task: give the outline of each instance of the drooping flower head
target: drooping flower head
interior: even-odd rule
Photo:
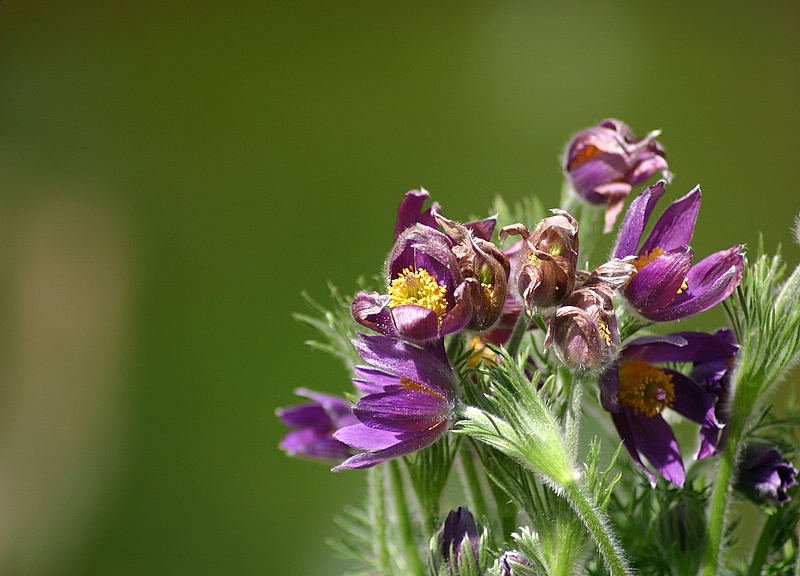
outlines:
[[[333,437],[334,431],[357,422],[351,411],[352,404],[343,398],[302,389],[296,389],[295,393],[312,400],[299,405],[277,409],[277,415],[283,423],[293,429],[286,434],[280,446],[288,455],[327,460],[341,460],[353,454],[351,448]]]
[[[614,307],[612,299],[614,291],[627,281],[632,271],[632,266],[624,261],[612,260],[592,272],[579,287],[572,292],[564,304],[556,310],[550,322],[544,343],[547,350],[552,346],[560,360],[573,370],[595,372],[604,368],[615,358],[619,342],[619,331]]]
[[[636,256],[635,264],[637,271],[624,289],[625,298],[632,308],[646,319],[656,322],[666,322],[680,319],[709,309],[729,296],[739,284],[743,276],[744,260],[740,245],[714,253],[692,266],[693,250],[688,246],[700,206],[700,191],[699,187],[677,200],[665,210],[646,239],[641,243],[642,234],[657,201],[664,193],[664,182],[661,181],[644,192],[632,202],[623,220],[612,255],[617,258]]]
[[[433,213],[436,220],[454,244],[452,250],[457,260],[460,271],[467,289],[466,298],[472,303],[472,313],[466,328],[478,331],[486,330],[496,323],[502,312],[506,297],[509,271],[509,263],[505,254],[491,242],[478,237],[464,225],[447,219],[437,213]]]
[[[752,443],[745,448],[743,457],[738,464],[738,472],[736,484],[736,488],[758,503],[767,503],[781,505],[791,500],[786,491],[796,484],[797,470],[774,446],[758,443]]]
[[[419,342],[441,338],[447,334],[460,331],[471,321],[472,304],[469,298],[469,292],[453,249],[454,244],[448,236],[428,226],[417,223],[405,229],[397,239],[386,263],[387,294],[363,291],[357,292],[352,303],[353,316],[357,322],[382,334]]]
[[[520,235],[523,239],[512,282],[516,284],[517,290],[529,313],[536,307],[547,307],[560,304],[571,294],[576,282],[579,242],[577,221],[567,212],[557,209],[552,211],[554,215],[546,218],[539,222],[532,233],[522,224],[514,224],[504,227],[500,232],[501,241],[508,235]]]
[[[616,119],[606,119],[596,126],[586,129],[574,137],[567,150],[564,166],[575,191],[592,204],[607,204],[605,219],[605,233],[611,230],[633,187],[644,182],[660,171],[664,179],[671,179],[664,150],[655,138],[659,135],[659,131],[652,132],[643,138],[637,138],[626,124]]]
[[[602,404],[611,415],[618,432],[632,458],[655,483],[656,475],[643,463],[641,456],[645,457],[656,471],[678,487],[683,485],[685,474],[680,448],[669,425],[661,415],[664,410],[669,408],[701,426],[701,445],[698,457],[713,453],[718,434],[722,427],[716,415],[715,406],[716,397],[708,392],[702,384],[673,369],[657,365],[661,363],[698,363],[728,361],[735,356],[738,346],[724,333],[679,332],[665,336],[645,336],[631,341],[621,352],[617,363],[603,374],[600,379]]]
[[[456,380],[441,342],[432,342],[422,347],[388,337],[363,335],[353,342],[360,355],[370,365],[355,367],[357,377],[353,381],[357,388],[366,394],[354,406],[353,413],[358,420],[355,424],[340,429],[334,435],[335,439],[357,450],[365,451],[351,457],[333,470],[371,467],[387,460],[415,452],[433,443],[446,433],[454,417]]]

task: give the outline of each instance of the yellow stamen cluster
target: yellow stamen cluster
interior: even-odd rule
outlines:
[[[411,304],[421,306],[433,311],[440,320],[447,312],[447,302],[446,298],[447,288],[439,284],[433,276],[422,268],[413,269],[405,268],[391,283],[387,291],[390,296],[389,307]]]
[[[620,402],[631,407],[638,414],[643,413],[649,417],[654,416],[673,404],[675,399],[675,391],[671,376],[659,368],[639,358],[621,362],[618,372],[619,376],[618,397]]]
[[[467,346],[470,352],[470,356],[467,365],[471,368],[477,367],[482,361],[490,365],[497,365],[497,354],[489,348],[481,337],[476,335],[469,339],[467,343]]]

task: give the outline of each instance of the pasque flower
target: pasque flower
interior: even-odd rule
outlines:
[[[680,448],[669,425],[661,415],[664,409],[668,408],[701,425],[701,455],[713,452],[713,447],[704,446],[706,442],[716,442],[717,434],[722,427],[715,411],[716,397],[708,392],[702,384],[673,369],[657,365],[661,363],[701,363],[732,360],[739,347],[724,333],[680,332],[664,336],[647,336],[635,339],[626,345],[614,366],[600,377],[602,405],[609,411],[618,432],[632,458],[655,483],[656,475],[643,463],[641,456],[645,457],[657,472],[677,486],[683,486],[685,474]]]
[[[360,291],[355,295],[352,305],[352,313],[357,322],[382,334],[419,342],[437,339],[466,328],[481,331],[489,328],[500,316],[505,298],[509,264],[504,253],[480,235],[491,234],[494,227],[494,218],[472,223],[473,227],[446,219],[437,212],[434,205],[433,223],[442,227],[445,234],[426,223],[428,219],[423,211],[420,222],[415,222],[402,229],[386,262],[387,293]],[[397,229],[402,228],[401,221],[419,213],[421,194],[406,194],[399,212]]]
[[[397,239],[386,263],[387,294],[363,291],[356,292],[352,305],[352,313],[357,322],[382,334],[419,342],[440,338],[444,335],[462,330],[470,322],[472,314],[472,303],[469,298],[470,293],[453,250],[454,244],[448,236],[424,224],[416,223],[404,230]]]
[[[288,455],[327,460],[340,460],[352,454],[351,448],[333,437],[333,433],[340,428],[358,423],[351,411],[352,403],[342,398],[300,388],[294,392],[298,395],[309,399],[311,401],[294,406],[277,409],[276,413],[284,424],[294,429],[286,434],[280,446]]]
[[[774,447],[763,443],[754,443],[747,446],[738,465],[738,473],[736,487],[745,494],[757,502],[765,502],[781,505],[791,500],[786,491],[796,484],[797,469]]]
[[[671,179],[663,147],[655,139],[660,132],[655,131],[642,138],[637,138],[626,124],[616,119],[606,119],[596,126],[586,129],[574,137],[568,146],[564,166],[575,191],[592,204],[607,204],[605,219],[605,232],[611,230],[633,187],[644,182],[660,171],[664,178]]]
[[[357,388],[365,394],[354,406],[353,413],[358,420],[355,424],[340,429],[334,434],[334,438],[355,449],[365,451],[351,457],[333,470],[349,468],[368,468],[390,459],[409,454],[430,445],[446,433],[454,417],[456,380],[441,341],[427,343],[423,348],[403,341],[383,336],[363,335],[353,342],[360,355],[369,365],[354,368],[357,376],[353,381]]]
[[[646,319],[656,322],[674,321],[707,310],[723,300],[733,292],[742,279],[744,259],[739,245],[714,253],[692,266],[693,250],[688,246],[700,206],[700,191],[699,187],[677,200],[665,210],[646,239],[641,243],[642,234],[657,201],[664,193],[664,182],[661,181],[645,191],[632,202],[622,222],[612,255],[617,258],[636,256],[635,264],[637,271],[624,289],[625,298],[632,308]]]

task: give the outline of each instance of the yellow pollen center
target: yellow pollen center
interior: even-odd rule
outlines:
[[[675,392],[672,377],[661,369],[639,358],[635,358],[631,360],[621,362],[618,371],[619,375],[618,398],[620,402],[631,407],[638,414],[643,413],[649,417],[654,416],[673,404],[675,399]]]
[[[643,254],[634,260],[633,263],[637,272],[643,268],[646,265],[665,253],[663,249],[657,247],[652,250]],[[688,277],[684,277],[681,285],[676,292],[676,294],[680,294],[688,288]],[[627,283],[631,283],[629,279]],[[637,274],[635,271],[633,275]]]
[[[446,298],[447,288],[441,285],[425,270],[421,268],[414,269],[406,268],[391,283],[387,291],[390,296],[389,307],[393,307],[401,305],[418,305],[433,311],[440,320],[447,312],[447,302]]]
[[[487,346],[482,338],[476,335],[469,339],[467,344],[470,354],[469,360],[467,362],[467,366],[471,368],[477,367],[481,362],[485,362],[489,365],[497,365],[497,355]]]
[[[637,271],[642,269],[646,265],[665,253],[663,249],[657,247],[652,250],[641,255],[633,261],[633,265],[634,265]]]
[[[597,325],[598,327],[598,331],[600,335],[609,347],[612,343],[611,332],[609,328],[607,323],[602,321],[598,321]]]

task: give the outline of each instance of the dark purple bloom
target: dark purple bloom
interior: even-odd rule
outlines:
[[[433,443],[445,433],[454,417],[456,380],[441,342],[429,343],[423,348],[403,341],[382,336],[364,336],[353,341],[361,356],[371,366],[359,366],[354,369],[359,378],[353,380],[357,388],[366,394],[355,405],[353,412],[359,423],[339,429],[333,436],[354,449],[367,451],[352,456],[333,470],[371,467],[387,460],[415,452]]]
[[[606,119],[596,126],[586,129],[573,138],[568,148],[565,160],[565,168],[576,192],[589,202],[595,204],[606,204],[605,231],[611,230],[625,202],[633,187],[644,182],[658,172],[667,180],[671,178],[663,148],[655,139],[659,132],[652,132],[643,138],[637,138],[626,124],[616,119]]]
[[[466,507],[460,507],[449,513],[444,523],[440,538],[440,550],[448,569],[448,574],[455,576],[462,574],[477,574],[482,573],[480,569],[480,536],[477,525],[473,516]]]
[[[362,291],[357,292],[352,303],[353,316],[357,322],[382,334],[419,342],[441,338],[447,334],[457,332],[465,328],[472,318],[472,303],[469,298],[469,291],[453,249],[454,243],[448,236],[428,226],[417,223],[405,229],[397,239],[386,263],[388,294]]]
[[[284,424],[294,429],[286,434],[280,446],[288,455],[327,460],[340,460],[353,454],[350,447],[334,438],[333,433],[340,428],[351,425],[357,422],[351,411],[352,403],[342,398],[303,389],[296,389],[295,394],[311,399],[311,401],[299,405],[277,409],[276,413]]]
[[[622,351],[615,366],[603,374],[600,380],[602,404],[608,410],[624,444],[633,459],[655,483],[656,474],[645,466],[640,456],[644,456],[658,473],[677,486],[683,486],[685,473],[680,449],[670,427],[660,414],[666,407],[701,425],[701,445],[698,457],[713,453],[721,426],[715,410],[716,397],[707,391],[704,385],[672,369],[656,365],[657,363],[692,362],[698,364],[720,361],[731,361],[739,347],[723,332],[712,334],[696,332],[682,332],[663,336],[646,336],[631,341]]]
[[[707,310],[722,301],[734,291],[742,279],[744,260],[740,245],[712,254],[692,266],[693,250],[688,246],[700,206],[700,191],[699,186],[669,206],[658,220],[647,238],[640,244],[642,234],[657,201],[664,193],[664,182],[661,181],[644,192],[632,202],[621,225],[618,237],[612,255],[617,258],[635,256],[636,273],[624,289],[624,295],[631,307],[648,320],[659,322],[673,321]]]
[[[738,465],[737,488],[757,502],[765,502],[782,505],[791,499],[787,494],[787,490],[796,484],[797,469],[774,447],[763,444],[754,443],[746,447],[742,458]]]

